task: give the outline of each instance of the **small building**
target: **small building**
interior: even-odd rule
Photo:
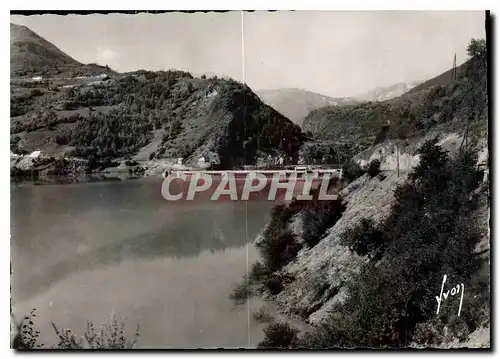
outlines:
[[[33,158],[38,158],[40,156],[41,152],[41,151],[38,150],[33,152],[29,155],[29,157],[35,159]]]
[[[488,168],[486,169],[485,170],[483,176],[483,183],[488,183],[489,181],[489,168]]]

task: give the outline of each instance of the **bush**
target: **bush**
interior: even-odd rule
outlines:
[[[97,332],[92,322],[87,322],[87,328],[83,338],[78,338],[68,329],[60,329],[52,322],[53,328],[58,338],[58,343],[51,349],[71,349],[75,350],[88,349],[132,349],[136,346],[139,336],[139,325],[137,328],[134,339],[130,341],[126,337],[124,333],[124,324],[120,322],[113,316],[110,322],[105,321]],[[20,350],[40,349],[46,346],[38,341],[40,332],[34,327],[35,309],[33,309],[29,316],[25,318],[21,323],[17,324],[17,331],[12,344],[12,348]]]
[[[273,321],[272,320],[272,316],[262,308],[255,312],[253,312],[253,316],[256,321],[264,323]]]
[[[303,239],[311,249],[320,241],[326,230],[334,226],[335,224],[341,217],[346,208],[341,198],[334,200],[320,200],[316,198],[311,201],[305,203],[303,229]]]
[[[249,274],[249,279],[252,283],[256,283],[260,282],[272,274],[268,268],[260,262],[256,262],[252,267]]]
[[[268,290],[271,295],[276,295],[278,294],[284,289],[283,278],[280,274],[273,273],[264,278],[263,283],[264,287]]]
[[[126,160],[125,163],[125,165],[133,167],[131,166],[137,166],[139,163],[137,161],[133,160]]]
[[[298,342],[298,330],[292,327],[286,323],[273,323],[264,329],[265,339],[258,345],[258,349],[290,349],[295,348]]]
[[[26,317],[20,322],[16,324],[16,334],[11,345],[12,349],[21,350],[41,349],[45,345],[38,342],[38,338],[40,333],[34,326],[34,318],[36,318],[35,309],[30,312],[30,315]]]
[[[381,161],[377,159],[375,159],[371,161],[370,162],[367,169],[367,173],[369,174],[372,179],[380,173],[380,169]]]
[[[341,242],[348,247],[352,251],[361,256],[364,256],[370,254],[371,258],[376,259],[380,259],[384,250],[385,242],[382,230],[377,229],[373,221],[374,220],[363,218],[360,223],[344,232],[341,236]]]
[[[360,167],[358,163],[351,159],[345,163],[344,164],[342,168],[342,175],[343,177],[348,183],[353,181],[363,175],[364,173],[363,169]]]
[[[287,223],[292,217],[295,213],[292,206],[288,206],[285,204],[281,204],[274,206],[271,210],[271,223],[275,224],[276,225],[286,226]]]
[[[263,241],[258,244],[258,247],[264,260],[265,266],[272,271],[278,270],[295,258],[301,247],[297,241],[295,235],[290,230],[279,227],[272,226],[267,228],[265,232]]]
[[[230,294],[229,297],[235,304],[244,304],[248,298],[249,299],[252,295],[251,285],[245,276],[244,278],[243,276],[243,280],[237,284]]]

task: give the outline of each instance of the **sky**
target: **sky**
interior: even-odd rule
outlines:
[[[398,83],[429,79],[452,67],[454,52],[457,56],[457,65],[467,60],[466,48],[470,38],[485,38],[484,13],[480,11],[349,11],[310,11],[246,12],[234,11],[225,13],[167,13],[163,14],[59,15],[11,16],[11,22],[28,27],[80,62],[107,65],[120,72],[139,70],[161,70],[176,69],[189,71],[195,74],[206,73],[227,76],[246,83],[254,90],[284,88],[300,88],[335,97],[345,97],[359,95],[373,89]]]

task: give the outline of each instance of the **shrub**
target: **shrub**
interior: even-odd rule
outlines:
[[[236,304],[244,304],[248,298],[250,298],[252,294],[252,292],[250,288],[250,284],[244,276],[243,280],[238,283],[229,296],[230,299]]]
[[[138,326],[133,340],[127,340],[124,331],[124,323],[118,321],[114,316],[110,322],[105,321],[97,332],[92,322],[87,322],[87,328],[83,338],[78,338],[68,329],[60,329],[52,322],[53,329],[58,338],[58,342],[52,349],[128,349],[132,349],[136,346],[139,336],[139,326]],[[34,327],[35,309],[33,309],[28,317],[26,317],[17,325],[17,332],[12,343],[12,348],[20,350],[40,349],[46,346],[38,341],[40,331]]]
[[[373,159],[369,164],[367,169],[367,173],[369,174],[372,179],[380,173],[380,169],[381,161],[377,159]]]
[[[344,232],[341,236],[342,243],[348,247],[352,251],[361,256],[369,255],[374,259],[379,259],[383,253],[385,242],[382,230],[377,229],[373,221],[374,220],[363,218],[360,223]]]
[[[38,342],[38,338],[40,333],[34,326],[34,318],[36,318],[35,309],[30,312],[30,315],[25,317],[22,321],[16,324],[16,334],[11,345],[12,349],[21,350],[41,349],[44,345]]]
[[[268,290],[271,295],[275,295],[279,294],[284,288],[283,281],[283,277],[275,273],[273,273],[264,278],[263,283],[264,287]]]
[[[255,320],[263,323],[270,322],[271,322],[273,318],[272,317],[269,313],[264,310],[264,308],[261,308],[257,311],[253,312],[253,316]]]
[[[130,166],[137,166],[139,163],[137,161],[133,160],[126,160],[125,163],[125,165]]]
[[[266,267],[273,271],[278,270],[295,258],[301,247],[297,241],[295,235],[290,230],[279,227],[273,226],[267,228],[265,232],[263,241],[258,244],[258,247],[264,260]]]
[[[345,163],[344,164],[342,168],[342,175],[343,177],[348,183],[353,181],[363,175],[364,173],[363,169],[360,167],[358,163],[351,159]]]
[[[266,328],[264,330],[265,335],[265,339],[258,345],[258,349],[291,349],[297,346],[298,340],[298,329],[292,328],[289,324],[280,322],[271,324]]]
[[[314,247],[320,240],[326,230],[334,226],[336,222],[340,219],[345,210],[345,206],[341,198],[334,200],[324,201],[326,200],[320,200],[316,198],[305,204],[303,229],[304,227],[303,238],[304,240],[310,248]]]
[[[39,89],[32,89],[30,93],[30,97],[35,97],[42,96],[44,92]]]
[[[293,210],[293,207],[290,207],[285,204],[281,204],[274,206],[271,210],[271,223],[278,225],[285,226],[295,213]]]
[[[260,262],[256,262],[252,267],[249,274],[249,280],[253,283],[261,282],[263,280],[268,277],[271,273],[269,269],[261,263]]]

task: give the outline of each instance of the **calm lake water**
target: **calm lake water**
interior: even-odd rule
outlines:
[[[161,181],[157,179],[60,185],[11,185],[11,230],[12,286],[13,308],[17,318],[24,316],[33,308],[37,309],[37,325],[41,332],[42,343],[53,344],[56,338],[50,322],[55,322],[58,326],[72,329],[77,335],[83,335],[88,319],[98,325],[115,313],[117,317],[125,317],[126,331],[132,338],[136,324],[141,325],[139,347],[147,348],[247,347],[249,342],[255,346],[263,337],[263,325],[248,317],[248,307],[244,305],[235,307],[228,297],[231,291],[247,270],[247,253],[250,264],[259,258],[251,243],[267,221],[272,203],[267,201],[225,203],[202,201],[195,202],[169,203],[160,194]]]

